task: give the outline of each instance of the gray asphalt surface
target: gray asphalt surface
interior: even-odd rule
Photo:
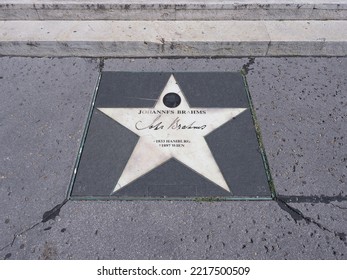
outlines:
[[[75,58],[15,58],[1,57],[0,62],[0,233],[0,258],[5,259],[347,259],[347,197],[346,193],[347,125],[347,58],[273,58],[211,59],[115,59],[104,60]],[[190,202],[186,201],[66,201],[68,187],[98,75],[101,68],[111,71],[234,71],[245,70],[278,198],[273,201]]]

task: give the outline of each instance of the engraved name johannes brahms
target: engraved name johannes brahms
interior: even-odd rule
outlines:
[[[139,115],[148,114],[152,114],[156,115],[151,122],[145,122],[142,120],[137,121],[135,124],[135,128],[138,130],[151,129],[156,130],[167,129],[178,130],[182,129],[193,130],[202,130],[206,128],[207,124],[197,124],[195,120],[191,121],[188,123],[182,123],[182,120],[178,117],[173,116],[173,119],[164,123],[162,119],[162,114],[175,115],[175,110],[139,110]],[[199,114],[206,114],[206,110],[176,110],[176,114],[187,114],[185,115],[192,114],[190,115]]]

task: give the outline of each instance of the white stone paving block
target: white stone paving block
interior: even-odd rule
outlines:
[[[0,20],[329,20],[343,20],[347,18],[347,0],[2,0],[0,4]]]
[[[261,56],[300,55],[345,56],[347,52],[347,21],[0,21],[0,55],[41,56],[137,57],[157,56],[223,56],[227,57],[238,56]]]

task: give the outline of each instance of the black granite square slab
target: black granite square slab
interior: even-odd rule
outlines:
[[[241,73],[224,72],[202,73],[150,73],[128,72],[103,72],[96,93],[95,101],[86,127],[86,131],[72,180],[70,196],[75,199],[141,199],[163,198],[176,199],[212,198],[231,199],[270,199],[272,195],[269,185],[270,177],[264,150],[258,140],[250,98],[246,89],[244,78]],[[115,191],[115,187],[127,165],[140,138],[145,136],[138,135],[97,108],[143,108],[147,110],[154,110],[159,98],[172,75],[177,82],[190,108],[214,108],[247,108],[243,112],[226,122],[203,137],[230,191],[229,191],[195,170],[195,166],[202,166],[205,162],[192,160],[193,164],[188,166],[173,156]],[[158,148],[158,150],[143,151],[149,166],[154,158],[165,148]],[[167,108],[168,112],[183,106],[179,104],[177,108]],[[190,149],[186,148],[188,158]],[[139,162],[139,169],[144,168]],[[206,165],[210,158],[206,158]],[[152,129],[148,133],[154,133]]]

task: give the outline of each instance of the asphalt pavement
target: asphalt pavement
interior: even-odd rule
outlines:
[[[202,59],[117,59],[0,57],[0,148],[0,258],[5,259],[347,259],[347,162],[347,73],[347,57],[306,57]],[[69,185],[92,99],[100,71],[186,71],[190,72],[237,71],[244,70],[256,113],[276,192],[276,199],[268,201],[75,201],[67,199]]]

